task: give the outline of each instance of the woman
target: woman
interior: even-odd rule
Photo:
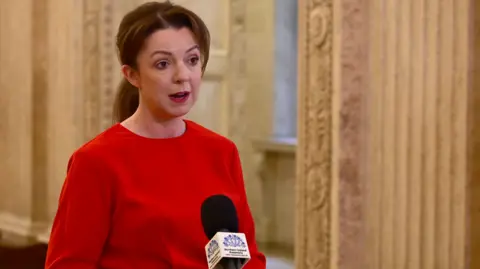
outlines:
[[[234,203],[238,213],[240,231],[246,234],[252,258],[244,268],[265,268],[265,256],[258,251],[255,241],[254,224],[247,201],[237,149],[231,141],[206,129],[195,123],[181,118],[191,110],[198,97],[201,79],[208,61],[210,40],[208,30],[202,20],[191,11],[173,4],[152,2],[142,5],[125,16],[119,27],[117,43],[124,78],[116,100],[117,123],[77,150],[70,159],[66,179],[61,192],[58,209],[52,229],[46,263],[46,269],[78,269],[109,268],[114,269],[207,268],[205,249],[208,239],[203,230],[200,213],[201,203],[209,196],[220,193],[229,196]]]

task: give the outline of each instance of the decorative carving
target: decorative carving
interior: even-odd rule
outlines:
[[[89,140],[95,136],[104,129],[108,128],[112,122],[112,108],[114,96],[114,85],[113,78],[115,55],[113,25],[113,0],[84,0],[83,43],[84,101],[84,120],[83,124],[84,128],[83,140]]]
[[[310,19],[311,27],[310,25],[309,30],[311,33],[311,39],[312,37],[311,43],[316,46],[320,48],[323,46],[327,39],[327,35],[328,31],[327,27],[329,27],[328,23],[329,23],[327,16],[329,14],[327,14],[325,9],[316,9],[311,11]]]
[[[83,86],[83,102],[84,100],[83,109],[84,114],[83,121],[83,140],[88,140],[92,138],[98,133],[100,120],[99,115],[100,108],[99,89],[100,76],[99,47],[100,12],[100,10],[102,1],[94,0],[83,0],[83,7],[84,11],[83,16]]]
[[[113,25],[112,15],[113,13],[112,0],[106,0],[98,1],[94,0],[85,0],[84,7],[83,50],[84,59],[83,61],[85,102],[84,103],[84,111],[85,115],[84,122],[84,140],[89,140],[111,124],[111,111],[113,95],[112,82],[112,75],[113,69],[112,62],[115,57],[114,53],[112,29]]]
[[[111,126],[112,124],[113,111],[112,111],[117,82],[114,75],[115,67],[117,64],[117,58],[115,52],[115,35],[114,28],[115,30],[114,19],[114,0],[102,0],[101,19],[101,30],[99,38],[100,46],[101,73],[100,86],[101,91],[100,98],[100,104],[101,104],[99,113],[100,123],[99,128],[102,130]]]
[[[331,136],[332,114],[331,108],[332,96],[332,41],[333,21],[332,0],[299,0],[300,15],[305,17],[300,19],[300,62],[299,79],[300,83],[299,96],[299,141],[297,151],[297,230],[296,253],[296,268],[330,268],[331,237],[330,233],[331,219],[331,161]]]

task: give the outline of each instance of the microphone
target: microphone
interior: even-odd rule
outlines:
[[[226,195],[214,195],[209,197],[202,203],[201,210],[201,218],[204,231],[206,235],[210,240],[205,247],[208,265],[208,269],[241,269],[251,258],[247,243],[246,236],[242,233],[238,233],[238,219],[236,209],[232,201]]]

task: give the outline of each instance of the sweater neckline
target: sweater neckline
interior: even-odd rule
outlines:
[[[163,138],[153,138],[140,135],[135,133],[124,126],[120,123],[116,123],[116,128],[129,137],[139,140],[145,141],[156,142],[161,142],[163,141],[168,142],[179,141],[183,140],[187,138],[193,130],[189,120],[182,119],[185,123],[185,131],[180,135],[175,137]]]

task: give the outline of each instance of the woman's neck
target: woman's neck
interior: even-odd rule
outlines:
[[[186,124],[181,117],[174,118],[165,120],[159,120],[153,117],[150,113],[145,113],[139,108],[133,115],[121,123],[124,127],[128,129],[135,134],[149,138],[155,138],[160,139],[171,138],[181,136],[185,132],[186,128]]]

